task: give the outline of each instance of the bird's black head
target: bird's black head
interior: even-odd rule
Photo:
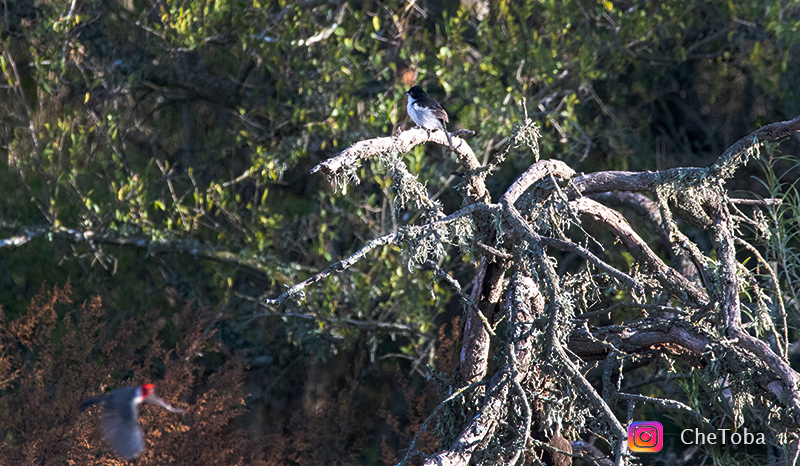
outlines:
[[[425,92],[424,92],[420,86],[416,86],[411,87],[406,93],[414,99],[417,100],[423,99],[423,98],[427,97]]]

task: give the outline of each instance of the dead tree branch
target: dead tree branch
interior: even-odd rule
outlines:
[[[460,219],[471,219],[474,236],[468,246],[487,254],[477,258],[471,296],[464,300],[465,328],[455,386],[459,390],[485,381],[495,341],[490,338],[496,315],[506,315],[508,333],[495,335],[504,351],[501,367],[491,377],[476,416],[461,420],[453,442],[424,461],[425,465],[467,465],[479,453],[515,465],[526,451],[543,445],[533,434],[537,410],[532,400],[542,400],[544,392],[535,392],[528,378],[535,370],[543,382],[549,379],[560,381],[543,390],[570,392],[573,406],[602,421],[600,436],[609,440],[616,466],[629,464],[626,446],[627,432],[618,418],[630,420],[636,404],[649,403],[686,412],[703,424],[709,423],[703,413],[675,400],[619,391],[622,374],[616,387],[604,387],[605,400],[582,370],[586,362],[607,359],[610,351],[622,359],[638,356],[636,365],[650,365],[654,355],[665,354],[714,371],[714,378],[746,372],[752,376],[752,391],[788,409],[780,423],[792,426],[794,436],[800,435],[800,376],[763,341],[747,332],[742,321],[738,270],[745,266],[736,259],[736,247],[741,241],[729,210],[731,205],[772,205],[773,201],[728,200],[723,183],[753,156],[762,143],[779,139],[800,130],[800,118],[763,127],[734,144],[709,168],[678,168],[656,172],[601,172],[579,175],[560,160],[536,161],[509,186],[496,204],[492,203],[483,181],[492,171],[481,167],[466,142],[457,138],[456,152],[468,190],[463,203],[469,206],[442,218],[426,219],[420,226],[405,226],[398,234],[371,240],[357,253],[287,290],[278,298],[263,301],[273,306],[301,293],[303,288],[335,272],[347,269],[380,244],[405,244],[413,248],[419,238]],[[390,137],[361,141],[311,170],[333,177],[345,176],[363,159],[391,157],[427,141],[445,144],[444,134],[415,128]],[[601,259],[593,247],[612,257],[613,247],[588,238],[583,227],[586,218],[602,226],[625,247],[633,261],[631,274]],[[669,249],[674,266],[669,266],[614,207],[624,207],[646,220]],[[676,217],[710,233],[715,255],[709,258],[682,230]],[[580,258],[585,270],[558,274],[552,249]],[[628,309],[651,310],[621,325],[597,324],[604,315]],[[596,277],[624,290],[627,302],[600,299]],[[511,445],[485,452],[495,435],[512,433]],[[551,444],[553,457],[571,465],[572,453]],[[590,288],[602,308],[593,312],[584,293]],[[615,413],[615,398],[628,400],[628,413]],[[742,246],[764,266],[764,256],[752,247]],[[771,273],[771,285],[779,295],[779,280]],[[511,418],[509,406],[518,406],[517,417]]]

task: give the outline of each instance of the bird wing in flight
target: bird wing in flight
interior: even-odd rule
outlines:
[[[137,457],[141,454],[144,448],[143,434],[136,415],[136,408],[131,405],[130,409],[104,409],[101,421],[103,432],[107,442],[120,457],[126,460]]]

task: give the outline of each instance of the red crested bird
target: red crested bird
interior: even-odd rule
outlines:
[[[182,413],[182,410],[169,405],[157,396],[153,384],[146,384],[138,386],[116,389],[102,396],[81,401],[80,408],[83,410],[94,404],[103,404],[103,411],[101,421],[102,428],[105,439],[112,448],[121,458],[126,460],[138,457],[144,449],[144,442],[143,435],[138,418],[138,405],[144,402],[158,406],[175,413]]]
[[[407,110],[408,114],[415,123],[426,130],[443,130],[451,150],[454,151],[451,137],[446,128],[446,124],[449,120],[447,113],[437,101],[431,98],[418,86],[414,86],[404,93],[408,95]]]

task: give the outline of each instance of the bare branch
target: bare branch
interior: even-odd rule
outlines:
[[[44,238],[55,239],[75,244],[84,244],[94,248],[100,244],[139,248],[152,255],[167,254],[188,254],[192,256],[245,267],[260,274],[268,273],[268,268],[254,256],[225,250],[208,245],[201,244],[194,240],[185,240],[179,239],[169,240],[161,238],[135,235],[123,235],[116,232],[72,229],[59,226],[17,226],[5,221],[0,221],[0,228],[16,230],[16,234],[10,237],[0,241],[0,247],[20,246],[32,240]]]
[[[713,221],[712,240],[720,262],[719,271],[719,283],[722,288],[721,297],[721,310],[727,336],[736,340],[736,345],[752,353],[776,372],[781,379],[781,383],[772,383],[768,387],[785,405],[791,407],[795,413],[800,413],[800,391],[797,387],[800,383],[800,375],[789,366],[788,362],[773,352],[767,344],[744,331],[741,326],[741,306],[739,298],[739,279],[737,275],[738,264],[736,260],[733,236],[730,227],[730,215],[725,204],[721,202],[717,204],[710,204],[705,207],[711,212]]]
[[[430,141],[447,146],[447,139],[443,131],[428,131],[418,126],[389,137],[383,137],[360,141],[347,148],[343,151],[312,168],[311,173],[324,172],[328,178],[344,176],[351,171],[363,160],[390,154],[397,154],[407,152],[417,145]],[[470,146],[463,139],[451,134],[455,153],[461,165],[469,171],[480,169],[480,164]],[[490,198],[484,182],[484,176],[469,176],[466,181],[466,187],[467,197],[473,202],[489,202]]]
[[[483,406],[480,411],[467,426],[449,448],[432,455],[424,461],[423,466],[464,466],[468,465],[475,449],[494,428],[500,419],[500,414],[506,401],[509,385],[506,380],[507,376],[501,370],[491,380],[490,387]]]
[[[306,287],[323,279],[332,274],[343,271],[351,267],[366,256],[370,251],[387,244],[404,241],[409,237],[413,237],[415,232],[425,231],[451,222],[474,213],[480,210],[486,210],[482,204],[473,204],[450,215],[419,226],[409,226],[401,229],[396,233],[383,236],[369,241],[358,251],[347,258],[331,265],[314,275],[301,282],[296,284],[274,299],[262,297],[262,303],[269,306],[278,306],[288,299],[295,299],[304,295],[303,291]]]
[[[541,250],[534,249],[535,264],[540,270],[540,275],[548,292],[551,309],[546,333],[547,345],[547,357],[556,358],[572,380],[577,384],[580,390],[592,406],[601,413],[617,442],[616,459],[617,465],[621,465],[625,456],[625,441],[627,434],[609,407],[570,359],[557,336],[560,332],[559,319],[560,313],[564,311],[561,304],[561,292],[558,278],[552,264],[543,254]],[[538,236],[524,220],[521,215],[512,204],[504,200],[502,206],[509,221],[514,223],[515,227],[529,237],[538,238]]]
[[[518,273],[513,277],[506,305],[508,322],[508,346],[507,351],[512,383],[520,401],[523,407],[524,425],[522,439],[518,440],[516,450],[508,465],[514,466],[525,449],[530,439],[532,414],[530,405],[526,393],[521,384],[529,372],[533,358],[533,326],[531,322],[537,317],[541,315],[544,309],[544,299],[535,283],[531,278]]]
[[[634,290],[641,293],[641,286],[637,281],[627,274],[617,269],[603,261],[584,247],[568,241],[547,237],[539,237],[539,243],[546,246],[550,246],[563,251],[573,252],[581,256],[589,263],[595,266],[599,269],[607,273],[623,284],[629,289]]]
[[[502,197],[500,202],[505,202],[509,204],[514,204],[519,197],[534,183],[548,176],[553,176],[558,178],[567,180],[573,177],[575,173],[571,168],[562,161],[553,159],[554,160],[542,160],[534,163],[521,175],[517,179],[507,190]]]
[[[741,238],[735,237],[734,239],[735,243],[747,249],[767,271],[769,277],[772,285],[772,290],[777,302],[778,317],[781,321],[781,329],[782,331],[780,336],[776,335],[780,347],[783,348],[782,355],[784,359],[788,359],[788,355],[787,350],[789,342],[787,323],[787,317],[782,294],[780,290],[780,285],[777,275],[771,266],[754,246]]]
[[[599,359],[604,357],[608,350],[602,339],[614,338],[619,349],[628,353],[640,353],[647,348],[658,348],[662,351],[674,348],[670,352],[685,359],[687,355],[671,346],[676,345],[688,351],[696,360],[687,359],[694,364],[702,361],[701,357],[708,353],[712,353],[723,359],[726,365],[732,373],[752,370],[755,360],[759,365],[759,370],[755,372],[756,382],[762,389],[764,394],[786,406],[794,408],[796,400],[792,389],[786,387],[784,380],[796,378],[797,374],[779,356],[772,352],[766,344],[743,331],[728,333],[736,335],[733,340],[721,340],[717,337],[692,326],[681,319],[655,321],[647,320],[612,329],[608,328],[603,330],[605,335],[598,334],[590,337],[577,332],[571,335],[569,341],[570,350],[585,359]],[[736,351],[733,345],[746,351]]]
[[[578,194],[587,195],[615,191],[651,192],[655,192],[663,180],[674,173],[691,173],[696,172],[701,169],[693,168],[681,168],[654,172],[637,172],[615,171],[607,171],[591,173],[579,176],[574,179],[574,185]]]
[[[740,139],[726,150],[712,166],[708,170],[707,176],[713,179],[726,179],[731,177],[738,168],[746,163],[756,148],[766,142],[770,142],[778,140],[800,131],[800,114],[794,119],[787,121],[772,123],[761,128]]]
[[[332,274],[346,270],[355,264],[370,252],[384,245],[397,242],[402,237],[401,233],[396,233],[383,236],[369,241],[357,252],[342,261],[332,264],[323,270],[301,282],[296,284],[274,299],[262,298],[261,303],[268,306],[277,306],[289,299],[296,299],[304,296],[304,290],[307,286],[317,282]]]
[[[727,200],[732,204],[741,205],[771,206],[778,206],[782,204],[783,200],[779,198],[752,199],[731,198]]]
[[[307,39],[303,39],[296,41],[292,41],[292,45],[304,46],[309,46],[321,41],[325,40],[330,37],[339,26],[344,18],[344,13],[349,3],[345,2],[341,6],[335,20],[329,27],[325,28],[313,36]]]
[[[502,259],[509,260],[513,258],[513,255],[503,252],[493,247],[487,245],[481,242],[476,242],[476,246],[488,252],[493,255],[498,257]]]
[[[617,303],[608,307],[578,315],[573,318],[578,319],[587,319],[599,316],[608,315],[616,310],[625,309],[636,309],[660,311],[667,313],[674,313],[682,315],[689,315],[689,310],[668,306],[665,306],[653,304],[639,303],[627,303]]]
[[[652,251],[644,240],[631,228],[629,223],[619,213],[588,198],[584,197],[569,203],[579,212],[591,217],[605,226],[622,241],[633,256],[647,267],[663,285],[675,293],[684,294],[692,302],[700,307],[705,307],[709,302],[708,295],[685,277],[667,265]]]
[[[675,400],[644,396],[642,395],[617,392],[614,397],[631,401],[639,401],[654,404],[666,410],[677,410],[686,412],[707,426],[712,429],[715,428],[711,425],[710,421],[689,406],[679,401]]]
[[[452,277],[446,272],[439,267],[434,263],[430,262],[425,265],[432,268],[436,271],[436,276],[445,280],[455,291],[461,298],[466,307],[476,314],[480,319],[483,324],[486,331],[490,336],[496,336],[491,325],[486,317],[470,296],[465,295],[460,285],[456,279]]]
[[[579,440],[572,442],[573,450],[585,452],[586,454],[583,458],[596,464],[602,466],[613,466],[614,463],[598,448],[586,441]]]
[[[430,423],[448,403],[462,396],[469,391],[480,386],[486,385],[486,382],[480,381],[456,390],[446,399],[439,403],[432,413],[428,416],[413,438],[406,454],[403,459],[398,464],[398,466],[405,466],[411,458],[411,455],[417,453],[414,448],[421,433],[428,430]]]
[[[492,316],[500,300],[503,290],[503,275],[507,267],[505,261],[501,263],[491,262],[484,256],[479,264],[475,279],[470,301],[479,305],[475,308],[467,308],[466,319],[462,340],[462,347],[458,369],[457,385],[473,383],[485,377],[489,359],[490,337],[493,333],[486,316]]]
[[[388,137],[382,137],[356,142],[338,154],[315,166],[309,173],[313,174],[321,171],[330,177],[343,171],[354,168],[360,161],[375,157],[392,152],[402,153],[410,151],[417,145],[427,142],[435,142],[443,145],[447,145],[446,137],[442,131],[427,131],[420,127],[415,127]],[[478,168],[479,164],[468,144],[463,140],[454,135],[452,136],[455,152],[460,160],[471,160],[465,165],[470,169]]]
[[[390,322],[386,322],[374,320],[361,320],[342,318],[321,316],[317,314],[311,314],[291,312],[274,312],[265,310],[244,320],[245,326],[254,319],[260,317],[266,317],[293,318],[307,320],[322,321],[337,324],[343,324],[357,328],[361,330],[377,330],[389,332],[395,332],[417,336],[425,336],[427,334],[419,329],[407,325]],[[253,302],[258,306],[267,309],[267,306],[254,297],[244,295],[236,293],[236,296],[242,299]]]
[[[800,115],[791,120],[770,124],[759,129],[742,138],[726,150],[712,166],[707,169],[695,168],[678,168],[654,172],[635,172],[613,171],[600,172],[588,174],[577,177],[574,181],[577,192],[585,195],[610,191],[644,191],[655,192],[664,180],[674,179],[697,180],[691,182],[697,182],[703,179],[722,180],[730,178],[737,169],[746,162],[749,157],[745,155],[764,143],[778,140],[800,131]]]

